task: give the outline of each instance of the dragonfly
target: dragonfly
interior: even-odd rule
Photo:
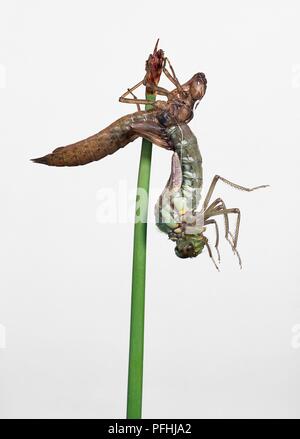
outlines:
[[[239,208],[227,208],[222,198],[211,201],[217,182],[220,181],[236,189],[249,192],[269,186],[265,185],[248,188],[235,183],[216,174],[212,181],[200,211],[196,211],[200,204],[203,181],[202,160],[197,141],[188,124],[194,116],[194,111],[207,91],[207,80],[205,74],[201,72],[194,74],[191,79],[184,83],[180,83],[170,62],[162,50],[157,48],[158,41],[153,52],[146,62],[146,73],[143,79],[129,89],[119,98],[120,102],[137,105],[137,111],[123,116],[96,134],[73,144],[57,148],[51,153],[39,158],[33,159],[34,162],[53,166],[78,166],[99,160],[115,152],[140,137],[144,138],[160,147],[173,151],[170,177],[155,206],[156,225],[163,232],[167,234],[170,240],[175,242],[175,254],[181,258],[192,258],[198,256],[205,247],[216,268],[219,269],[220,253],[218,248],[220,236],[216,217],[223,216],[225,225],[225,236],[238,260],[241,268],[241,260],[237,247],[240,226],[241,214]],[[217,254],[217,263],[205,233],[207,227],[212,225],[215,229],[215,247]],[[163,96],[164,100],[139,99],[134,93],[141,86],[146,86],[147,94]],[[174,87],[171,91],[158,85],[162,71]],[[229,218],[232,214],[236,217],[235,232],[231,232],[229,226]],[[141,105],[146,105],[148,110],[141,110]]]
[[[174,146],[174,152],[172,158],[171,173],[167,183],[155,206],[156,224],[161,231],[167,234],[170,239],[176,243],[175,250],[176,255],[181,258],[190,258],[197,257],[206,247],[215,267],[219,270],[220,254],[218,247],[219,243],[219,229],[216,217],[223,216],[225,225],[225,236],[238,260],[241,269],[242,263],[237,247],[241,216],[240,208],[227,208],[223,199],[219,197],[212,201],[213,194],[219,181],[241,191],[251,192],[269,186],[264,185],[248,188],[232,182],[218,175],[214,176],[201,208],[199,212],[197,209],[200,202],[203,183],[202,159],[196,138],[187,124],[175,124],[167,127],[166,131]],[[217,263],[213,255],[212,250],[205,233],[208,226],[214,226],[216,235],[215,246],[217,254]],[[229,230],[229,218],[232,214],[236,219],[234,234]]]

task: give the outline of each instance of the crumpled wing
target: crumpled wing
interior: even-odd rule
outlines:
[[[169,141],[164,127],[160,126],[157,122],[150,120],[146,120],[145,122],[141,122],[133,123],[131,126],[135,134],[146,139],[155,144],[165,149],[172,150],[174,149],[172,145]]]

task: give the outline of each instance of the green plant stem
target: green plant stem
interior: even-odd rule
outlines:
[[[129,358],[128,381],[127,406],[127,419],[140,419],[142,414],[143,369],[144,341],[145,290],[146,270],[147,230],[148,202],[150,175],[151,171],[152,143],[143,138],[140,161],[137,187],[136,210],[135,217],[133,259],[132,278],[131,313],[130,334]],[[138,196],[140,189],[147,195],[147,199],[141,203]],[[147,94],[146,98],[155,101],[155,95]],[[146,106],[146,110],[150,109],[152,105]]]

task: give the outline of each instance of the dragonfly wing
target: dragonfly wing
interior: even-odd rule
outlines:
[[[132,125],[133,132],[137,135],[144,138],[157,145],[165,149],[173,150],[173,146],[170,143],[166,134],[165,129],[153,121],[147,121],[134,123]]]

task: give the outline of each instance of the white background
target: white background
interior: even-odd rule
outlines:
[[[174,255],[174,245],[153,225],[153,198],[150,208],[146,310],[144,390],[143,414],[145,418],[164,418],[300,417],[300,336],[299,261],[300,251],[298,226],[299,210],[300,34],[298,1],[155,1],[28,1],[0,0],[0,95],[1,287],[0,322],[6,329],[6,348],[0,350],[0,417],[71,417],[117,418],[126,416],[126,398],[133,224],[100,224],[97,220],[101,207],[96,193],[103,188],[118,189],[121,180],[134,190],[140,153],[140,140],[102,161],[76,168],[53,168],[34,164],[28,159],[46,154],[56,147],[77,141],[99,131],[118,117],[136,109],[118,102],[118,96],[143,77],[145,60],[152,50],[158,36],[181,81],[185,81],[198,71],[204,71],[208,80],[207,92],[190,125],[198,138],[204,162],[205,192],[214,174],[219,174],[243,185],[271,184],[270,188],[247,194],[220,185],[216,193],[224,198],[228,207],[241,207],[242,215],[239,248],[243,261],[242,271],[227,243],[221,238],[221,273],[217,272],[206,253],[193,260],[181,260]],[[152,194],[163,188],[169,173],[171,153],[153,147]]]

